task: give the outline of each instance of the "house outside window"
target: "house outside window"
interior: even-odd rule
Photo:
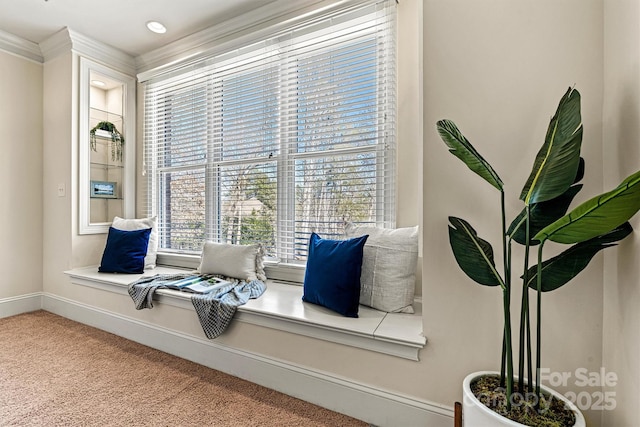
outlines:
[[[329,11],[267,37],[154,77],[145,83],[144,173],[147,185],[146,202],[148,214],[158,216],[160,251],[197,255],[207,240],[236,244],[262,243],[267,257],[284,263],[303,263],[306,259],[309,234],[314,231],[326,238],[339,238],[347,221],[390,227],[395,226],[395,166],[396,160],[395,121],[395,1],[386,1],[359,2],[338,11]]]

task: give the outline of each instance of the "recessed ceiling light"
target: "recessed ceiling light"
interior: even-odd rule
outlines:
[[[161,34],[165,33],[167,30],[165,26],[159,22],[155,21],[150,21],[146,23],[147,28],[151,31],[156,33]]]
[[[100,87],[105,87],[106,85],[106,83],[100,80],[92,80],[91,83],[92,85]]]

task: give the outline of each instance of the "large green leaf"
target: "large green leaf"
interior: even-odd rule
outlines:
[[[582,242],[607,233],[630,219],[640,208],[640,170],[627,178],[614,190],[595,197],[581,204],[569,213],[543,229],[534,236],[537,241],[550,240],[555,242],[569,244]]]
[[[575,196],[582,189],[582,184],[572,186],[564,193],[560,196],[548,201],[536,203],[530,206],[530,240],[529,244],[535,246],[541,242],[532,238],[542,229],[565,215],[569,207]],[[510,237],[521,245],[525,245],[526,239],[526,208],[524,208],[511,224],[507,232]]]
[[[502,192],[503,188],[503,182],[491,166],[475,149],[460,131],[454,122],[445,119],[437,122],[437,129],[442,139],[449,148],[449,151],[464,162],[470,169],[483,178],[493,186]]]
[[[450,224],[449,229],[449,237],[451,246],[456,260],[461,269],[473,280],[482,285],[489,286],[494,286],[503,285],[504,283],[498,272],[496,271],[492,247],[488,242],[478,237],[476,231],[465,221],[459,218],[453,217],[449,217]]]
[[[581,121],[580,104],[580,93],[570,87],[561,100],[555,114],[551,120],[548,128],[544,143],[537,155],[530,175],[519,197],[528,205],[552,199],[561,195],[572,185],[577,174],[580,164],[580,152],[583,129]]]
[[[606,234],[575,245],[558,255],[542,263],[542,292],[546,292],[554,290],[566,284],[586,267],[594,256],[601,250],[612,246],[616,246],[616,242],[623,239],[629,235],[633,230],[629,223],[625,222],[614,230]],[[527,285],[531,288],[537,290],[537,265],[530,268],[527,275]]]
[[[582,180],[585,174],[585,162],[584,158],[580,157],[578,170],[575,178],[573,184],[577,183]]]
[[[543,202],[535,203],[530,206],[530,240],[529,244],[535,246],[541,242],[533,239],[532,237],[543,228],[560,218],[565,214],[569,207],[575,196],[581,189],[583,185],[577,185],[571,187],[561,195],[553,199]],[[524,245],[526,240],[526,206],[512,222],[506,234],[520,244]],[[573,182],[573,184],[577,183],[583,179],[585,171],[585,161],[581,156],[578,170]]]

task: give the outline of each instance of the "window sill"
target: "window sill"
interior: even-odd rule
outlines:
[[[322,307],[302,301],[302,286],[280,282],[276,280],[267,280],[267,289],[263,295],[238,308],[235,319],[239,321],[319,339],[417,361],[420,349],[426,344],[426,339],[422,334],[421,302],[417,301],[414,305],[416,314],[386,313],[361,305],[359,309],[359,318],[347,318]],[[143,276],[105,273],[99,273],[96,266],[65,271],[73,284],[86,286],[123,294],[128,296],[127,285]],[[193,310],[189,294],[162,288],[155,293],[154,300],[160,303]],[[172,273],[185,270],[160,266],[155,269],[147,271],[145,275]]]

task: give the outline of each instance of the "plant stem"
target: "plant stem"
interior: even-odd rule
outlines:
[[[505,372],[506,366],[505,368],[506,362],[506,325],[504,329],[503,327],[503,333],[502,348],[501,357],[500,380],[500,387],[504,388],[506,384],[506,377]]]
[[[507,410],[511,410],[511,396],[513,392],[513,359],[512,352],[511,329],[510,299],[511,293],[510,264],[510,257],[508,256],[507,243],[506,223],[505,214],[505,196],[504,191],[501,191],[502,234],[503,258],[504,265],[505,285],[503,292],[504,316],[504,332],[503,336],[504,346],[504,350],[503,361],[505,361],[507,374],[506,383],[507,405]],[[502,371],[500,375],[505,375]]]
[[[509,293],[508,289],[503,290],[504,311],[505,321],[504,340],[506,351],[506,367],[507,373],[506,384],[507,406],[508,412],[511,408],[511,396],[513,392],[513,367],[512,350],[511,335],[510,308]]]
[[[511,244],[512,240],[511,236],[508,236],[505,268],[505,289],[508,293],[506,296],[510,308],[511,302],[511,272],[510,274],[511,266]],[[501,380],[500,385],[503,389],[506,385],[506,368],[507,362],[506,339],[506,322],[503,331],[502,355],[501,364],[501,371],[500,376]],[[513,361],[512,354],[510,360],[511,369],[509,377],[513,385]],[[503,299],[506,297],[503,294]]]
[[[526,339],[526,351],[529,370],[527,385],[527,389],[530,390],[531,384],[531,376],[530,319],[529,308],[528,285],[527,287],[528,280],[527,275],[530,244],[530,206],[527,204],[525,208],[525,244],[524,267],[521,309],[519,351],[519,369],[518,373],[520,386],[518,391],[524,392],[524,386],[525,342]]]
[[[536,359],[536,387],[535,391],[537,400],[538,403],[540,401],[541,359],[541,316],[542,276],[542,253],[544,241],[540,245],[538,250],[537,273],[537,326]]]
[[[527,314],[526,323],[527,336],[526,334],[527,359],[527,391],[530,392],[533,390],[532,379],[534,378],[533,374],[532,361],[533,361],[531,349],[532,349],[531,340],[531,328],[530,313],[528,308]]]

